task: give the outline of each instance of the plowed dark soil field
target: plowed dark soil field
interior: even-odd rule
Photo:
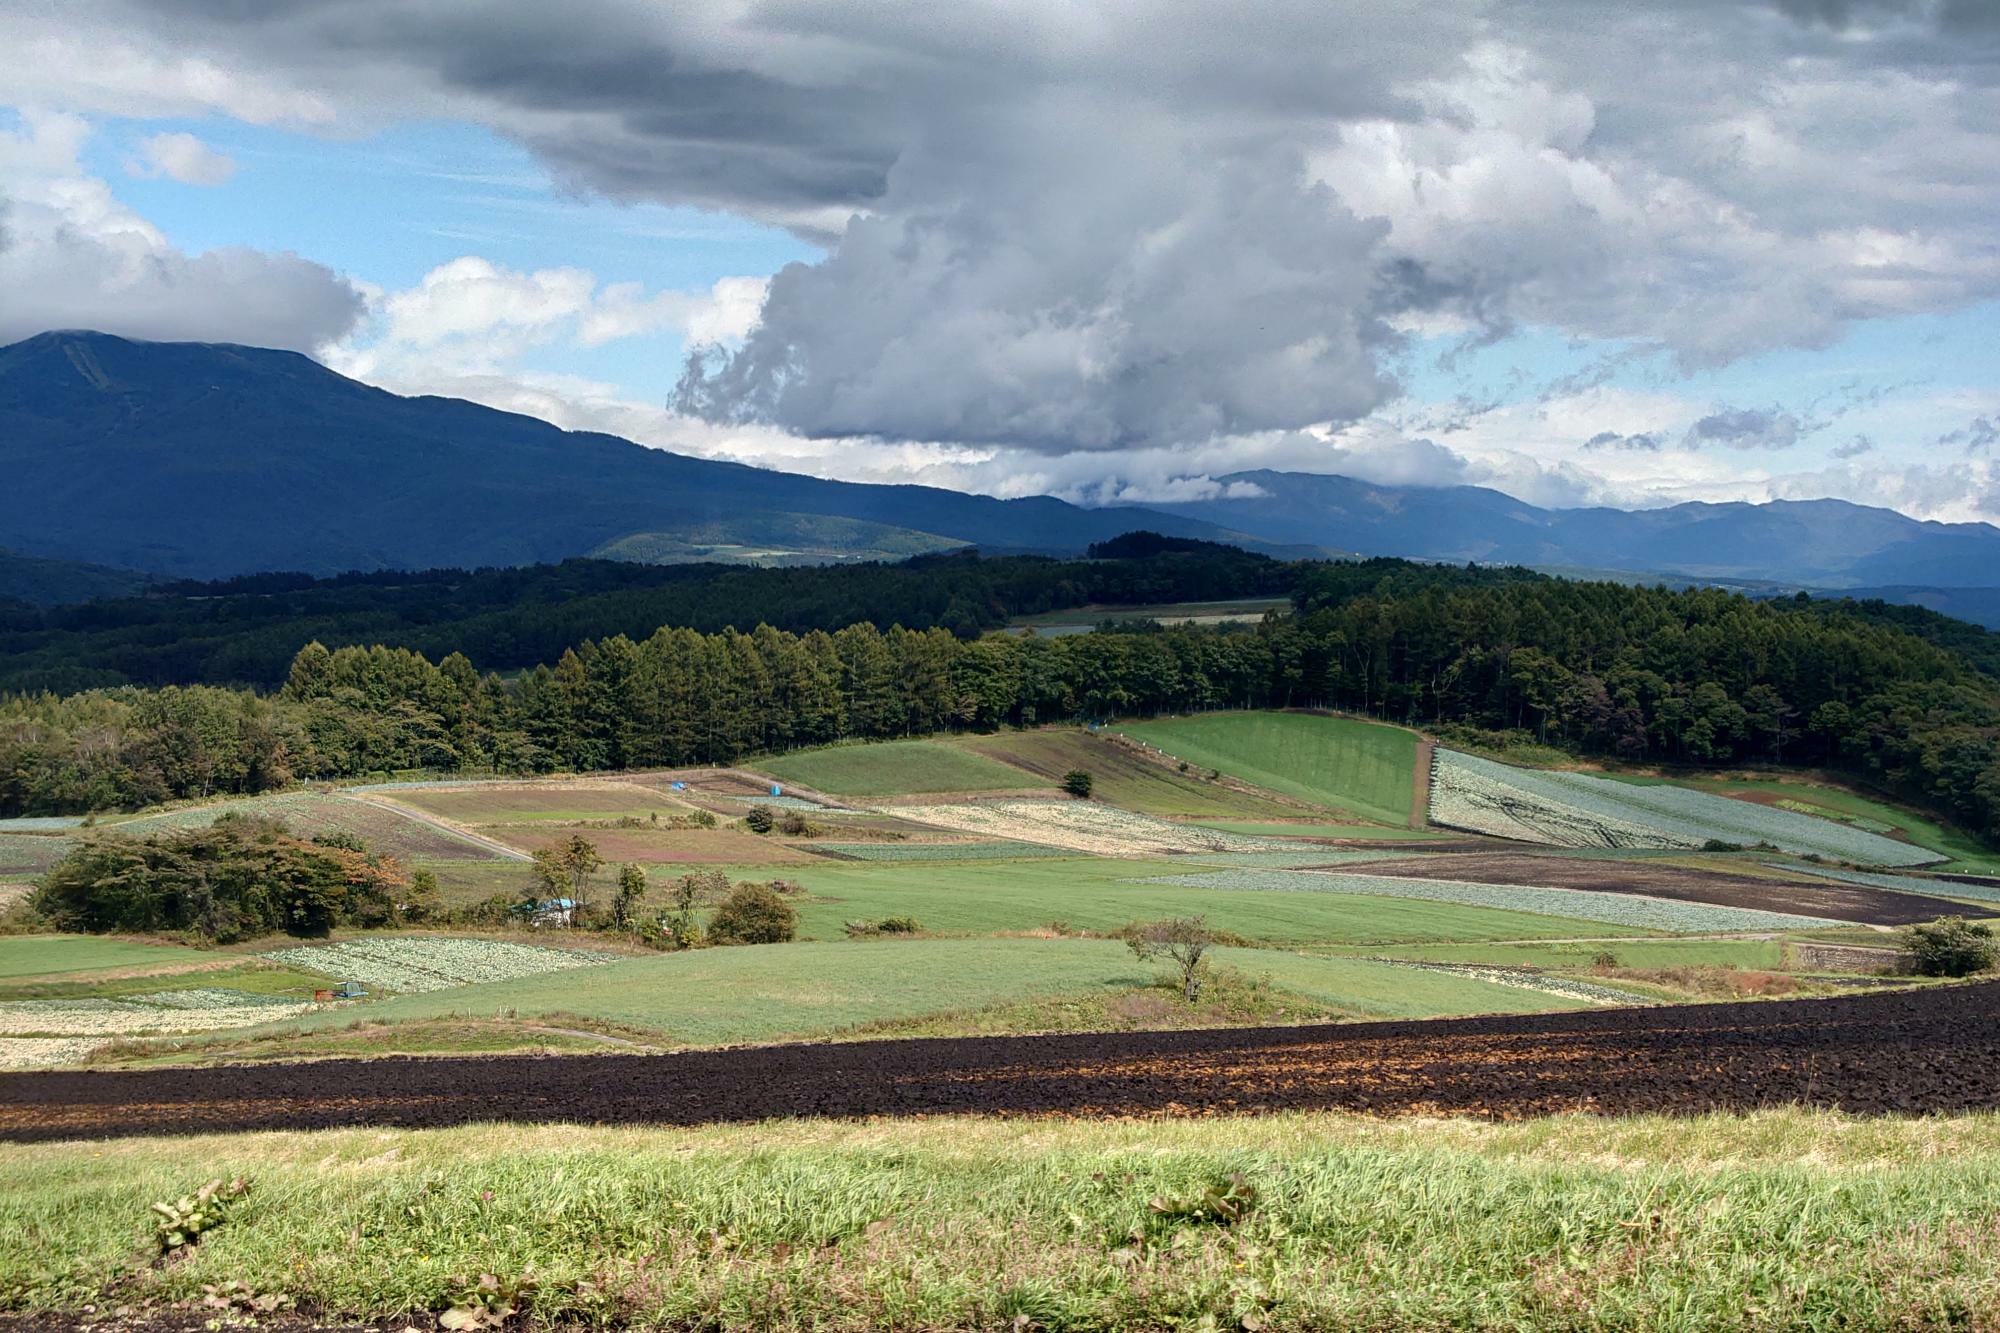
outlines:
[[[2000,1107],[2000,982],[1834,999],[1605,1010],[1569,1014],[1265,1029],[813,1044],[662,1055],[399,1059],[118,1072],[29,1073],[0,1076],[0,1138],[18,1141],[337,1126],[429,1127],[479,1121],[687,1124],[783,1117],[844,1117],[968,1113],[1037,1116],[1196,1115],[1293,1109],[1344,1109],[1377,1114],[1439,1113],[1510,1119],[1563,1112],[1679,1114],[1795,1103],[1867,1113],[1908,1113]]]
[[[1489,851],[1485,855],[1461,854],[1447,858],[1411,857],[1371,862],[1359,869],[1374,875],[1593,890],[1813,916],[1870,925],[1899,926],[1965,913],[1965,906],[1950,900],[1886,889],[1824,881],[1806,882],[1692,869],[1641,861],[1614,861]]]

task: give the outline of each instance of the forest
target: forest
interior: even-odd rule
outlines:
[[[141,594],[49,608],[0,601],[0,691],[70,691],[119,685],[215,684],[277,687],[302,645],[406,647],[436,659],[461,651],[488,670],[510,671],[556,660],[571,644],[623,634],[642,639],[664,624],[713,632],[764,624],[798,633],[862,622],[942,627],[968,639],[1018,616],[1103,602],[1131,604],[1290,596],[1307,565],[1282,562],[1227,546],[1135,532],[1092,547],[1082,560],[1019,555],[984,558],[974,551],[916,558],[902,563],[766,569],[704,564],[660,566],[585,559],[525,568],[372,572],[317,579],[301,574],[260,574],[221,582],[167,584]]]
[[[1941,814],[1982,837],[2000,836],[2000,687],[1967,655],[1901,623],[1846,604],[1753,601],[1732,593],[1555,580],[1518,570],[1460,569],[1387,560],[1291,568],[1295,613],[1236,628],[1145,625],[1068,637],[996,634],[967,639],[944,627],[882,629],[868,620],[828,630],[666,628],[582,639],[548,663],[506,678],[458,650],[435,659],[408,648],[306,645],[275,692],[197,685],[12,695],[0,701],[0,815],[76,813],[384,772],[534,772],[690,765],[831,742],[1222,708],[1333,707],[1411,724],[1519,732],[1578,753],[1698,766],[1755,762],[1836,768]]]

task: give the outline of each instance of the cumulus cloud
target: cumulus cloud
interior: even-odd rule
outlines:
[[[485,123],[534,150],[565,185],[608,196],[719,208],[784,224],[827,245],[826,259],[777,274],[743,346],[692,367],[682,405],[722,425],[761,422],[828,439],[860,434],[1058,453],[1171,445],[1358,420],[1395,393],[1384,367],[1408,332],[1458,328],[1486,337],[1526,323],[1663,350],[1689,368],[1776,346],[1823,346],[1857,319],[1950,307],[2000,293],[1990,218],[2000,197],[2000,67],[1984,0],[1686,0],[1636,7],[1583,0],[1356,0],[1337,15],[1306,0],[1231,6],[1158,0],[1082,15],[1056,0],[940,6],[836,0],[716,7],[601,0],[579,7],[209,0],[77,0],[59,23],[12,19],[20,38],[115,37],[152,97],[199,95],[205,69],[216,100],[300,88],[358,124],[398,115],[448,115]],[[678,318],[637,298],[617,319]]]
[[[144,339],[230,341],[308,351],[344,336],[363,311],[360,293],[331,270],[296,255],[235,248],[192,255],[176,248],[152,225],[117,201],[105,183],[82,170],[77,157],[89,134],[89,125],[72,115],[31,114],[16,133],[0,132],[0,212],[5,216],[5,244],[0,249],[0,342],[9,342],[52,328],[90,328]]]
[[[649,291],[632,281],[601,285],[595,273],[571,266],[522,272],[470,254],[435,267],[408,289],[372,293],[370,317],[351,339],[328,351],[329,363],[342,372],[408,390],[450,393],[457,382],[471,382],[476,388],[518,376],[517,361],[534,349],[556,346],[596,347],[622,339],[666,333],[690,342],[725,346],[744,335],[753,323],[764,280],[738,277],[721,278],[704,292]]]
[[[1846,460],[1870,453],[1875,449],[1874,441],[1867,436],[1857,434],[1848,441],[1831,449],[1831,456],[1837,459]]]
[[[1799,442],[1803,425],[1795,414],[1774,409],[1729,409],[1705,415],[1690,426],[1683,440],[1685,448],[1696,449],[1716,445],[1739,450],[1789,448]]]
[[[183,132],[150,135],[138,142],[136,155],[125,165],[129,174],[149,178],[166,177],[184,184],[200,186],[216,186],[226,183],[234,176],[237,164],[232,158],[211,148],[196,136]]]

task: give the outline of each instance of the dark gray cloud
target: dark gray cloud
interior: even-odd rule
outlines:
[[[1718,446],[1741,450],[1789,448],[1798,442],[1802,434],[1802,423],[1794,414],[1774,409],[1728,409],[1698,419],[1688,430],[1683,441],[1684,447],[1695,448]]]
[[[1473,344],[1527,324],[1706,367],[1779,346],[1826,346],[1858,319],[1954,307],[2000,294],[2000,68],[1987,0],[1672,0],[1637,6],[1590,0],[1391,0],[1144,1],[1083,11],[1049,0],[768,0],[745,6],[545,0],[73,0],[47,21],[85,52],[119,41],[323,96],[350,123],[433,115],[478,121],[524,144],[575,190],[727,210],[779,223],[826,245],[826,258],[777,275],[759,328],[738,352],[710,355],[689,369],[682,404],[717,422],[769,421],[800,433],[1101,450],[1354,420],[1389,397],[1399,328],[1456,328]],[[1808,429],[1795,417],[1756,430],[1721,413],[1693,443],[1782,448]]]
[[[1582,446],[1589,450],[1615,449],[1619,450],[1657,452],[1664,446],[1665,440],[1656,432],[1625,434],[1604,430],[1586,440]]]
[[[1967,453],[1983,453],[1989,451],[1993,445],[2000,442],[2000,425],[1996,425],[1993,418],[1983,416],[1974,419],[1965,426],[1945,434],[1938,439],[1939,444],[1951,446],[1962,446]]]

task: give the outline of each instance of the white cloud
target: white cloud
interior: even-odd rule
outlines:
[[[30,112],[18,133],[0,132],[0,343],[54,328],[88,328],[140,338],[230,341],[308,351],[347,333],[361,312],[361,298],[354,288],[325,267],[294,255],[237,248],[192,255],[175,248],[152,224],[120,203],[104,181],[88,174],[77,161],[91,128],[76,116]]]
[[[739,337],[754,323],[764,280],[728,276],[704,292],[647,291],[637,282],[600,283],[595,273],[571,266],[521,272],[471,254],[430,269],[412,288],[370,294],[371,318],[348,341],[328,351],[328,363],[342,372],[392,387],[450,393],[452,383],[513,384],[533,379],[523,364],[539,351],[597,347],[628,338],[666,335],[684,342],[726,342]],[[602,397],[590,381],[561,379],[547,382],[591,387],[587,397]],[[543,416],[561,410],[550,398],[535,394]]]
[[[128,173],[136,176],[154,178],[163,176],[185,184],[200,186],[219,186],[233,178],[237,165],[234,159],[211,148],[194,135],[182,131],[148,136],[136,145],[136,156],[126,164]]]

